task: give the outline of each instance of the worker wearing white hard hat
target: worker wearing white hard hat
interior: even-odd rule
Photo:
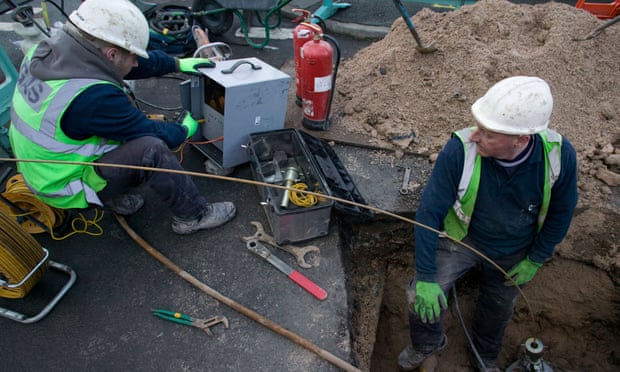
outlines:
[[[174,72],[197,73],[196,66],[214,65],[206,58],[175,58],[160,51],[148,51],[149,29],[145,17],[133,3],[127,0],[87,0],[72,12],[62,30],[28,51],[22,64],[11,110],[10,140],[17,158],[56,160],[87,163],[96,162],[182,170],[172,150],[193,136],[198,127],[197,119],[185,113],[176,125],[147,118],[134,104],[124,89],[124,80],[147,78]],[[189,176],[171,173],[149,172],[145,170],[74,164],[59,164],[22,162],[17,165],[28,187],[39,199],[56,208],[69,209],[103,206],[123,215],[133,214],[143,206],[144,200],[141,195],[130,193],[132,188],[144,184],[150,186],[163,200],[173,214],[172,230],[181,235],[221,225],[234,217],[236,210],[232,202],[208,203]]]
[[[82,31],[96,39],[101,40],[122,48],[143,58],[148,58],[147,48],[149,39],[149,30],[147,20],[139,9],[131,2],[124,0],[112,0],[100,1],[96,0],[94,1],[86,1],[77,9],[70,14],[69,19],[73,25]]]
[[[402,370],[415,370],[428,357],[441,351],[448,342],[440,321],[447,306],[448,293],[457,279],[474,267],[480,271],[479,293],[473,322],[471,347],[479,369],[483,371],[501,371],[499,357],[505,328],[510,320],[518,294],[517,286],[522,286],[531,281],[540,267],[552,257],[555,247],[566,236],[577,200],[577,167],[575,150],[569,141],[548,127],[553,109],[553,100],[549,84],[538,77],[514,76],[496,83],[470,107],[477,125],[457,131],[440,152],[416,213],[416,222],[446,233],[441,236],[419,226],[415,226],[415,273],[407,289],[411,343],[399,354],[398,363]],[[508,276],[475,252],[467,247],[473,248],[495,262]]]

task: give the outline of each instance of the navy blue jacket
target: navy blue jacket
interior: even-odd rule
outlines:
[[[535,134],[533,152],[527,160],[516,167],[513,172],[509,172],[492,158],[482,158],[481,179],[475,206],[467,235],[475,247],[491,258],[513,254],[525,249],[533,261],[542,263],[552,256],[555,246],[566,236],[578,198],[577,187],[577,166],[575,150],[569,141],[563,137],[561,152],[561,172],[551,191],[551,198],[547,216],[542,229],[537,232],[537,215],[543,199],[543,187],[545,179],[544,155],[541,138]],[[464,152],[462,142],[453,135],[440,153],[423,194],[416,216],[416,221],[441,231],[443,230],[443,220],[457,198],[457,190],[463,168]],[[437,234],[421,227],[415,226],[415,264],[417,279],[425,281],[434,281],[436,272],[435,255],[438,239]]]
[[[153,136],[161,139],[171,148],[179,146],[186,138],[187,130],[182,126],[162,121],[150,120],[136,107],[132,103],[127,95],[115,86],[110,84],[97,84],[85,90],[77,97],[73,101],[65,112],[61,120],[61,128],[70,137],[74,139],[83,139],[93,136],[99,136],[105,138],[124,142],[144,136]],[[140,79],[163,75],[177,71],[176,62],[174,58],[160,51],[151,51],[148,59],[138,58],[138,65],[126,76],[126,80]]]

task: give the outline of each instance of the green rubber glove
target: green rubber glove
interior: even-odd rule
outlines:
[[[542,264],[531,261],[528,256],[516,265],[508,272],[508,276],[513,279],[511,281],[509,280],[504,283],[507,286],[518,285],[522,285],[527,283],[532,280],[535,275],[537,271],[542,265]]]
[[[420,317],[424,323],[434,323],[440,320],[441,309],[446,310],[447,308],[447,300],[443,291],[437,282],[432,282],[416,281],[416,296],[414,304],[414,310]]]
[[[192,137],[196,132],[199,124],[198,121],[193,118],[189,112],[186,112],[183,117],[183,118],[179,124],[187,129],[187,134],[186,139],[188,139]]]
[[[196,70],[199,68],[211,68],[215,67],[215,62],[214,62],[207,58],[179,58],[179,71],[184,73],[193,74],[201,74]]]

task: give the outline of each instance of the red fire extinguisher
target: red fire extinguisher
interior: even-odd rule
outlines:
[[[300,52],[301,63],[300,78],[302,94],[302,125],[307,128],[313,130],[328,130],[330,126],[329,116],[334,93],[335,81],[340,58],[340,50],[338,44],[335,39],[328,35],[321,34],[319,25],[311,25],[317,32],[312,39],[304,44]],[[334,49],[336,53],[334,59]]]
[[[313,27],[311,20],[311,14],[308,10],[300,9],[291,9],[295,13],[300,13],[302,20],[293,30],[294,63],[295,69],[296,97],[296,104],[301,107],[301,80],[300,82],[301,59],[300,55],[301,49],[306,42],[312,40],[315,34],[322,32],[321,28]]]

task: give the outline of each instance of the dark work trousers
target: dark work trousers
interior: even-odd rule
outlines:
[[[195,184],[190,176],[186,175],[164,172],[100,166],[95,168],[99,175],[107,181],[107,186],[97,194],[103,203],[127,192],[133,187],[147,185],[156,192],[167,206],[174,216],[184,219],[196,218],[206,206],[206,198],[200,194]],[[154,137],[141,137],[122,144],[116,149],[103,155],[97,162],[102,163],[120,164],[164,169],[183,170],[178,160],[163,141]]]
[[[514,307],[519,293],[516,287],[505,285],[506,280],[503,274],[488,262],[477,254],[450,239],[442,238],[439,242],[436,257],[437,274],[436,279],[450,303],[449,292],[455,281],[469,270],[475,266],[481,269],[479,292],[472,327],[473,338],[476,349],[482,358],[488,360],[496,359],[501,349],[502,340],[505,329],[512,316]],[[429,352],[435,349],[443,339],[443,327],[441,321],[432,324],[428,323],[423,323],[418,315],[409,309],[410,335],[414,349],[423,352]],[[527,254],[525,250],[517,254],[493,259],[506,272],[523,259]],[[407,292],[408,304],[415,296],[415,278],[409,284]],[[440,316],[443,320],[444,311]],[[465,238],[464,242],[470,245]]]

